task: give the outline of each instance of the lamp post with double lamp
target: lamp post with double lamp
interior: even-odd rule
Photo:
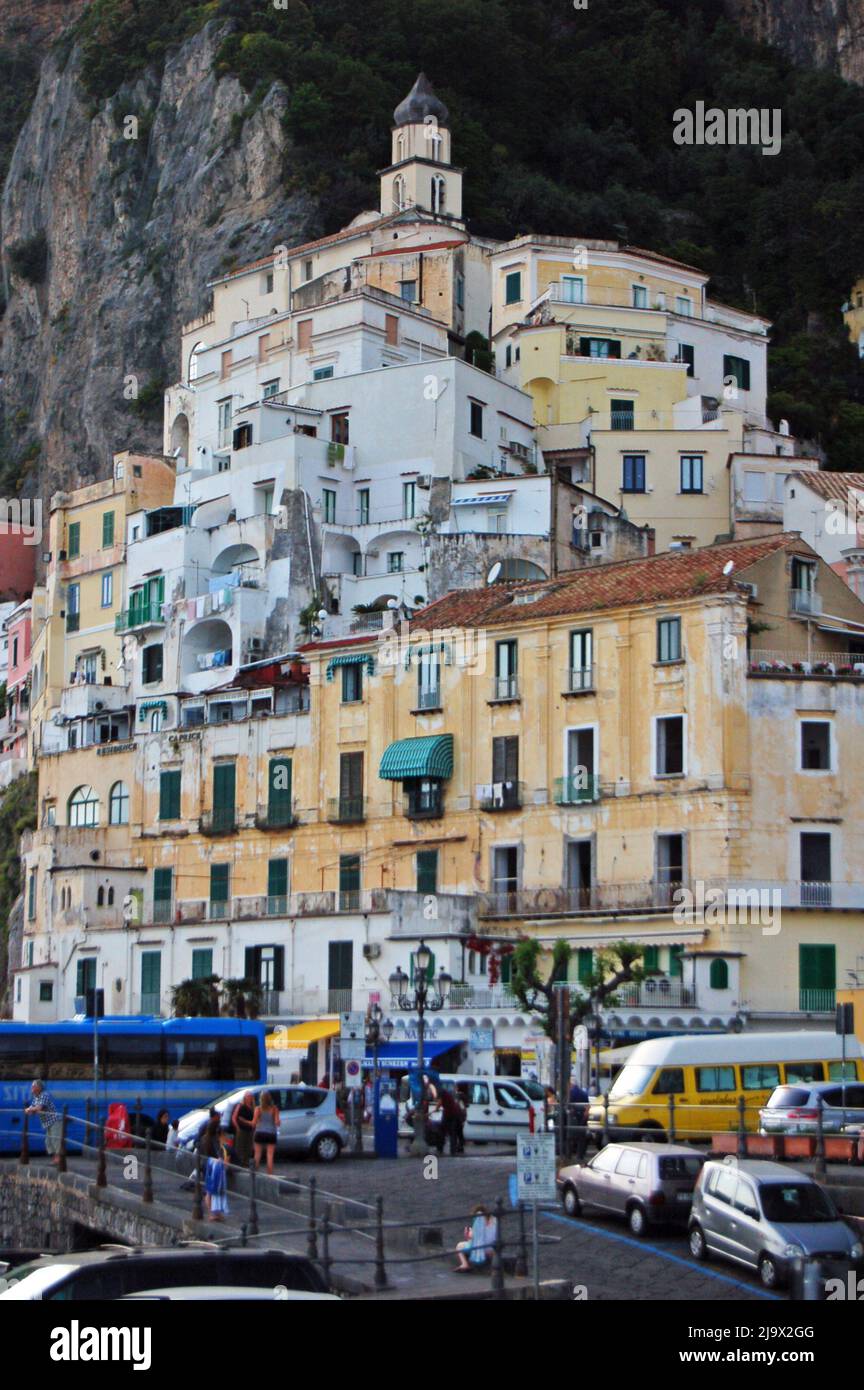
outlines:
[[[418,1053],[417,1064],[421,1090],[421,1103],[414,1108],[413,1117],[414,1136],[410,1149],[411,1155],[422,1156],[429,1151],[425,1141],[425,1116],[422,1103],[425,1029],[425,1015],[427,1011],[437,1011],[445,1007],[453,978],[442,968],[437,977],[430,982],[429,973],[433,954],[421,938],[412,958],[413,972],[413,989],[409,990],[409,977],[399,967],[390,975],[391,1007],[418,1013]]]

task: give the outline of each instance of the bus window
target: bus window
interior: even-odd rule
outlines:
[[[17,1033],[4,1034],[0,1030],[0,1080],[13,1081],[40,1079],[44,1077],[45,1050],[44,1037]]]
[[[696,1082],[697,1091],[702,1093],[723,1091],[732,1092],[736,1091],[735,1069],[731,1066],[710,1066],[695,1068]]]
[[[791,1084],[821,1081],[825,1079],[823,1062],[786,1062],[785,1067],[785,1083]]]
[[[847,1060],[845,1064],[845,1078],[844,1077],[844,1063],[841,1061],[834,1061],[829,1063],[829,1080],[857,1079],[856,1064],[854,1060]]]
[[[59,1034],[49,1034],[45,1039],[46,1059],[46,1075],[49,1082],[86,1079],[92,1081],[94,1074],[94,1040],[92,1030],[88,1029],[82,1034],[67,1032]]]
[[[653,1095],[683,1094],[684,1090],[684,1083],[683,1068],[662,1068],[653,1088]]]
[[[742,1090],[773,1090],[780,1082],[780,1073],[779,1066],[775,1064],[756,1064],[754,1065],[742,1065],[741,1069],[742,1083]]]
[[[260,1068],[259,1064],[258,1045],[255,1039],[251,1037],[220,1038],[219,1061],[219,1076],[221,1080],[238,1082],[251,1081],[258,1081]]]
[[[232,1079],[221,1074],[219,1068],[219,1039],[200,1036],[173,1036],[165,1039],[165,1057],[166,1077],[168,1081],[194,1080],[225,1081]]]
[[[163,1081],[163,1070],[161,1041],[158,1037],[134,1035],[113,1035],[100,1042],[100,1052],[105,1058],[100,1057],[100,1071],[107,1080],[132,1080]]]

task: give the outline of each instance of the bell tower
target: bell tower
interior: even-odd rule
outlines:
[[[452,222],[462,222],[462,171],[452,166],[448,109],[436,95],[425,74],[420,73],[407,97],[395,108],[392,134],[391,165],[381,171],[381,214],[386,215],[408,208],[414,207]]]

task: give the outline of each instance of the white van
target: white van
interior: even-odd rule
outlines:
[[[530,1097],[519,1078],[506,1076],[484,1075],[441,1074],[441,1083],[453,1092],[458,1088],[467,1103],[464,1137],[466,1141],[516,1142],[517,1133],[529,1129],[529,1110],[534,1110],[534,1130],[542,1133],[544,1126],[544,1102]]]

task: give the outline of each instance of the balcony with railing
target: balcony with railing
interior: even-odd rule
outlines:
[[[504,702],[513,702],[519,699],[519,686],[517,674],[509,675],[496,675],[492,681],[489,703]]]
[[[606,1008],[665,1008],[696,1007],[696,993],[690,986],[685,986],[679,978],[661,976],[648,978],[640,983],[625,983],[616,989],[613,1002],[607,1002]]]
[[[597,774],[580,771],[555,779],[554,790],[554,802],[559,805],[574,805],[594,802],[600,800],[601,788],[600,778]]]
[[[593,667],[584,667],[582,668],[570,668],[567,673],[567,685],[564,694],[580,694],[594,691],[594,672]]]
[[[403,813],[405,817],[413,820],[442,818],[444,811],[444,798],[442,785],[438,783],[406,788],[403,795]]]
[[[203,812],[200,819],[200,833],[207,836],[215,836],[235,833],[237,826],[237,819],[236,808],[232,806],[225,806]]]
[[[150,626],[164,626],[165,622],[163,615],[163,604],[156,602],[151,602],[134,606],[115,615],[115,632],[121,633]]]
[[[518,810],[523,806],[525,794],[525,783],[520,781],[505,781],[498,783],[479,786],[476,793],[479,808],[484,811],[493,812]]]
[[[822,597],[811,589],[789,588],[789,609],[791,614],[799,616],[819,616],[822,612]]]
[[[434,688],[422,689],[419,691],[415,709],[411,712],[416,713],[430,711],[436,711],[442,708],[441,690],[439,686]]]
[[[342,796],[327,799],[327,819],[330,824],[345,824],[360,823],[366,820],[367,806],[367,798],[360,796]]]
[[[274,803],[263,806],[259,806],[255,818],[256,828],[264,830],[277,831],[292,829],[299,824],[299,820],[294,803],[279,804]]]
[[[748,664],[748,675],[752,677],[803,679],[864,679],[864,655],[835,651],[814,652],[807,656],[801,651],[768,649],[751,652]]]
[[[532,916],[670,910],[674,904],[674,894],[685,885],[678,881],[643,881],[609,884],[596,884],[590,887],[563,888],[559,887],[535,888],[504,887],[478,894],[478,916],[485,917]]]
[[[634,428],[634,413],[630,411],[613,410],[609,412],[610,429],[614,431],[632,431]]]

